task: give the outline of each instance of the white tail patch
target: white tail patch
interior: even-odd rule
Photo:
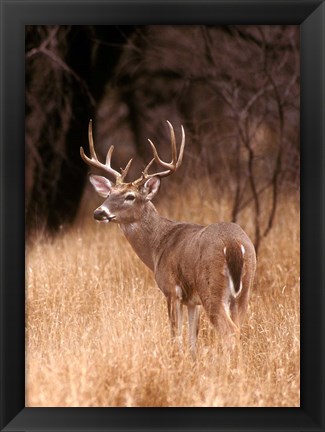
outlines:
[[[235,291],[234,284],[233,280],[229,271],[228,267],[226,267],[226,275],[228,279],[228,289],[232,297],[236,298],[240,295],[243,285],[241,280],[240,282],[239,288],[238,292]]]
[[[180,286],[176,285],[175,289],[176,297],[180,299],[182,299],[182,290]]]
[[[239,295],[242,289],[242,281],[240,281],[240,285],[238,293],[235,295],[238,296]]]
[[[236,297],[238,294],[235,292],[233,280],[231,276],[228,267],[226,270],[226,274],[228,278],[228,288],[230,292],[230,294],[234,297]]]

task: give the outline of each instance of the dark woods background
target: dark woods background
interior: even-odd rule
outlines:
[[[216,202],[222,193],[229,198],[232,221],[240,221],[240,213],[250,206],[254,220],[255,234],[254,242],[257,247],[273,226],[280,197],[299,189],[299,101],[300,87],[299,26],[292,26],[27,26],[26,32],[26,226],[28,234],[41,227],[54,233],[63,225],[70,225],[76,217],[86,183],[88,168],[82,161],[79,154],[80,145],[88,150],[88,119],[93,118],[95,146],[103,157],[109,146],[114,143],[113,166],[117,169],[125,165],[130,158],[135,157],[129,180],[138,177],[145,164],[152,158],[147,138],[152,138],[164,160],[170,160],[170,150],[167,119],[173,124],[179,141],[181,124],[185,126],[187,144],[182,169],[168,180],[168,185],[190,188],[193,183],[208,177],[216,191]]]

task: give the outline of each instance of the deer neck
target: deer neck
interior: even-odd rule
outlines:
[[[142,261],[154,272],[155,263],[156,259],[159,255],[159,245],[161,244],[160,240],[166,233],[168,226],[172,222],[160,216],[153,204],[149,202],[145,204],[142,216],[139,220],[128,224],[120,224],[120,227],[131,246]]]

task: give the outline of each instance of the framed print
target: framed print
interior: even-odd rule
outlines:
[[[324,1],[175,1],[165,2],[123,1],[13,1],[1,0],[1,430],[167,430],[324,430],[324,107]]]

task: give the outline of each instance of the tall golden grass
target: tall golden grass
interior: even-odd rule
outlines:
[[[263,241],[259,252],[257,272],[247,317],[243,326],[240,347],[231,353],[223,348],[216,333],[203,312],[198,341],[198,359],[194,362],[188,353],[186,321],[184,325],[184,351],[180,353],[171,341],[165,299],[156,286],[152,274],[139,260],[116,225],[97,224],[92,218],[92,212],[87,205],[86,217],[81,217],[73,228],[62,231],[55,239],[39,233],[29,240],[26,247],[26,407],[142,406],[263,407],[295,407],[300,405],[300,322],[299,197],[297,193],[280,199],[275,225],[267,238]],[[230,219],[230,203],[225,199],[219,201],[206,184],[200,184],[178,194],[174,192],[157,206],[161,214],[179,220],[188,220],[205,224]],[[249,208],[241,215],[241,224],[249,234],[253,233],[252,217]]]

